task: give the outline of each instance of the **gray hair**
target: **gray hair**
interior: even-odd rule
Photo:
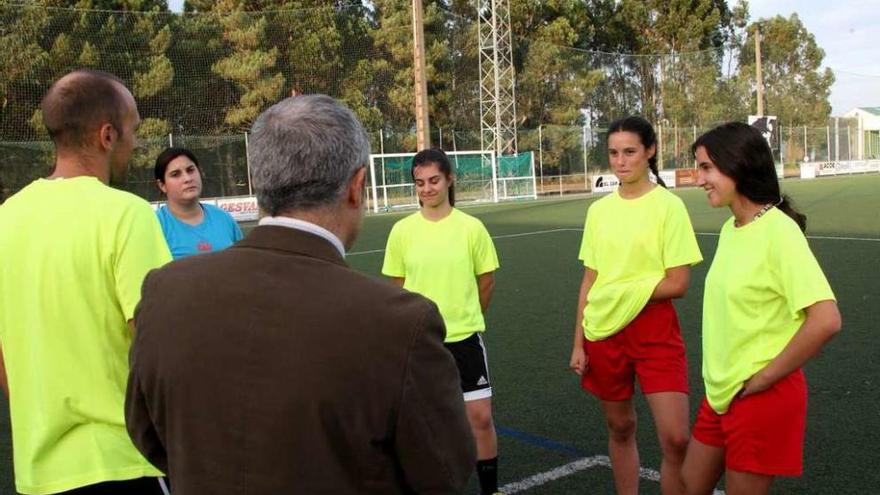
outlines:
[[[260,209],[274,216],[285,211],[311,209],[332,205],[338,200],[355,171],[368,164],[370,149],[368,137],[362,125],[352,111],[339,102],[325,95],[303,95],[287,98],[267,109],[256,119],[251,131],[249,150],[253,184]]]

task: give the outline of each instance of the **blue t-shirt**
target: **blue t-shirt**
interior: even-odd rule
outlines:
[[[172,255],[175,260],[183,257],[225,249],[242,238],[242,233],[238,225],[229,213],[215,206],[201,203],[204,214],[204,220],[198,225],[191,225],[183,222],[176,218],[166,206],[159,208],[156,213]]]

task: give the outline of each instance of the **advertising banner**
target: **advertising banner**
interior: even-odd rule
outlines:
[[[252,196],[243,196],[245,197],[219,198],[215,201],[216,206],[227,212],[237,221],[251,221],[259,219],[259,209],[256,198]]]
[[[610,192],[615,190],[619,187],[619,182],[616,176],[612,174],[599,174],[591,176],[591,188],[592,192]]]
[[[698,173],[697,169],[675,169],[675,183],[677,187],[695,187],[697,182],[697,177]]]

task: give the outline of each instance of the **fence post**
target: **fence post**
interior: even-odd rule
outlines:
[[[784,171],[785,161],[784,146],[782,136],[783,138],[783,127],[780,123],[779,128],[779,145],[780,161]],[[789,140],[791,137],[791,130],[789,130]]]
[[[851,127],[848,122],[847,127],[847,133],[848,155],[848,161],[852,161],[852,155],[853,139],[851,130],[853,129]]]
[[[539,132],[539,166],[540,174],[541,192],[543,193],[543,144],[542,131],[542,127],[539,123],[538,134]]]
[[[492,154],[492,180],[493,198],[493,202],[498,203],[498,186],[497,188],[498,181],[497,170],[499,157],[493,149]]]
[[[584,176],[584,188],[586,192],[588,186],[587,163],[587,128],[585,124],[582,130],[582,138],[583,154]]]
[[[380,153],[383,155],[381,163],[382,186],[383,192],[383,207],[386,208],[388,207],[388,203],[387,192],[385,167],[384,146],[384,134],[383,129],[380,129]],[[377,198],[374,194],[374,202],[377,202]]]
[[[839,162],[839,140],[840,142],[839,135],[839,118],[835,116],[835,157],[834,161]]]
[[[805,161],[808,156],[809,156],[808,151],[807,129],[806,125],[804,125],[804,126],[804,157]]]
[[[691,142],[696,142],[697,136],[697,132],[696,125],[693,125],[693,141]],[[694,156],[693,163],[693,168],[695,169],[697,168],[697,164],[696,159]]]
[[[253,197],[252,184],[252,179],[250,163],[249,156],[249,147],[248,134],[246,131],[244,134],[245,141],[246,155],[246,164],[248,180],[248,195]]]
[[[658,170],[664,170],[663,155],[664,142],[663,139],[663,127],[661,123],[658,123],[657,127],[658,129],[658,146],[656,151],[656,155],[658,158]]]
[[[826,126],[826,161],[831,161],[831,149],[830,130],[830,126]]]
[[[169,147],[174,147],[172,133],[169,133],[168,137],[169,141]]]
[[[674,158],[673,165],[677,167],[679,155],[679,128],[676,121],[674,128]]]

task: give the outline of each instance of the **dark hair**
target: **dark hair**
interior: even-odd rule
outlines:
[[[433,164],[437,165],[439,170],[448,177],[454,176],[453,168],[446,154],[441,149],[435,148],[420,150],[412,159],[411,176],[415,180],[414,172],[417,167]],[[454,191],[454,184],[450,184],[448,191],[448,197],[450,205],[454,206],[455,202]]]
[[[643,118],[638,116],[629,116],[614,121],[609,125],[608,136],[618,132],[630,132],[639,136],[641,143],[646,149],[655,146],[655,154],[648,159],[649,168],[656,178],[658,183],[665,188],[667,187],[665,183],[660,176],[657,165],[657,153],[660,151],[656,148],[657,138],[653,127],[649,122]]]
[[[154,169],[154,175],[157,180],[163,183],[168,164],[175,159],[181,156],[185,156],[191,160],[199,170],[201,172],[199,163],[195,155],[188,149],[180,147],[169,147],[160,153],[156,159]]]
[[[52,85],[42,100],[41,107],[43,122],[54,143],[60,147],[84,147],[87,143],[89,133],[108,123],[121,134],[123,131],[122,122],[127,109],[127,101],[120,86],[124,87],[123,82],[117,77],[105,72],[88,69],[78,69],[63,77]]]
[[[756,204],[773,204],[796,222],[802,231],[806,232],[806,216],[799,212],[794,208],[790,197],[781,193],[771,149],[760,131],[752,126],[739,122],[730,122],[716,127],[702,135],[690,146],[694,156],[698,147],[703,147],[719,171],[735,182],[737,192]]]

